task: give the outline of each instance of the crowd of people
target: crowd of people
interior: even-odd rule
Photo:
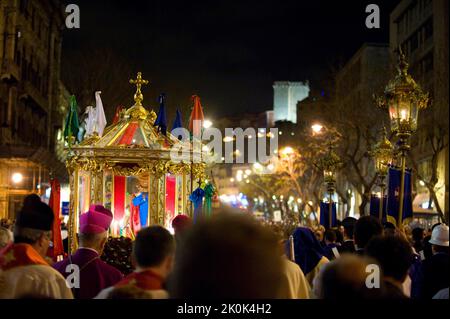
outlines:
[[[217,209],[212,217],[193,223],[187,215],[179,215],[173,220],[174,236],[165,228],[155,225],[141,229],[133,241],[124,237],[112,239],[107,236],[114,215],[102,205],[92,205],[88,211],[79,216],[78,250],[57,263],[48,257],[54,215],[51,209],[34,194],[26,198],[13,227],[0,227],[0,298],[72,299],[150,299],[183,298],[226,299],[234,298],[265,299],[275,298],[284,299],[364,300],[369,299],[448,299],[449,287],[449,227],[444,224],[435,224],[430,234],[418,227],[409,231],[388,223],[382,224],[375,218],[366,215],[358,219],[347,217],[335,228],[327,229],[298,226],[291,234],[287,234],[274,224],[266,225],[249,216],[224,208]]]

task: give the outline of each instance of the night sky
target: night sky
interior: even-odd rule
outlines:
[[[145,1],[71,0],[70,3],[79,4],[81,13],[81,28],[64,31],[62,73],[67,62],[64,58],[68,53],[82,51],[88,55],[92,46],[114,51],[134,72],[140,70],[152,84],[144,89],[145,100],[155,108],[157,95],[163,91],[167,94],[169,106],[188,105],[192,94],[200,95],[208,118],[234,114],[244,111],[256,112],[271,109],[273,96],[272,82],[279,80],[299,81],[309,80],[312,87],[319,89],[330,68],[343,63],[365,42],[389,42],[389,14],[399,0],[345,1],[262,0],[252,1],[215,0],[201,1],[149,0]],[[377,3],[381,9],[381,29],[366,29],[365,24],[365,6],[370,3]],[[123,74],[124,85],[129,86],[128,79],[136,74]],[[132,101],[123,101],[128,107]],[[130,99],[133,92],[130,86]]]

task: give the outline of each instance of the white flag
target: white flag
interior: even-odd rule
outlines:
[[[87,106],[85,111],[88,115],[86,122],[86,125],[85,130],[86,128],[85,136],[89,136],[92,135],[95,130],[96,112],[93,106]]]
[[[96,131],[97,131],[100,138],[103,134],[104,128],[105,128],[107,123],[106,121],[106,117],[104,111],[103,104],[100,96],[101,92],[102,91],[97,91],[95,92],[96,104]]]

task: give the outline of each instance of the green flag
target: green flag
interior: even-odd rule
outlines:
[[[70,98],[70,107],[69,112],[67,116],[64,131],[64,137],[67,141],[68,140],[70,146],[71,141],[70,141],[72,136],[76,138],[77,138],[79,130],[78,112],[78,108],[76,100],[74,95],[73,94]]]

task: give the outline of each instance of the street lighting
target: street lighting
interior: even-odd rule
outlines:
[[[398,151],[399,149],[401,171],[398,220],[398,225],[402,226],[402,221],[404,201],[404,187],[405,181],[406,159],[407,154],[410,149],[408,142],[409,138],[417,129],[418,115],[419,110],[427,108],[429,99],[428,94],[423,92],[421,88],[408,73],[408,64],[405,57],[400,47],[398,52],[399,60],[398,59],[397,73],[394,79],[389,82],[384,91],[384,96],[377,98],[377,103],[380,108],[388,110],[391,124],[391,129],[396,135],[399,141]]]
[[[288,146],[286,147],[281,150],[281,154],[285,156],[288,156],[294,153],[294,149],[292,147]]]
[[[317,134],[320,133],[323,127],[321,124],[315,123],[317,124],[313,124],[311,127],[311,128],[313,132],[313,133]]]
[[[11,179],[12,177],[12,181],[14,184],[18,184],[22,182],[23,181],[23,177],[22,173],[18,172],[14,172],[16,173],[13,173]]]
[[[341,161],[339,157],[333,150],[332,144],[330,140],[328,149],[328,153],[322,158],[319,161],[316,165],[319,169],[323,171],[324,178],[324,182],[326,186],[329,197],[329,228],[333,227],[332,226],[332,206],[333,202],[332,197],[335,191],[336,177],[336,171],[341,165]]]
[[[379,219],[381,223],[383,215],[383,210],[384,190],[386,185],[384,181],[386,176],[388,172],[389,166],[392,162],[393,158],[393,147],[391,143],[387,138],[387,135],[385,127],[383,127],[382,132],[382,138],[375,146],[373,151],[371,155],[375,158],[375,167],[378,178],[378,185],[380,188],[380,196],[379,215]]]
[[[209,120],[204,120],[203,124],[203,128],[207,129],[211,127],[212,127],[213,123]]]

